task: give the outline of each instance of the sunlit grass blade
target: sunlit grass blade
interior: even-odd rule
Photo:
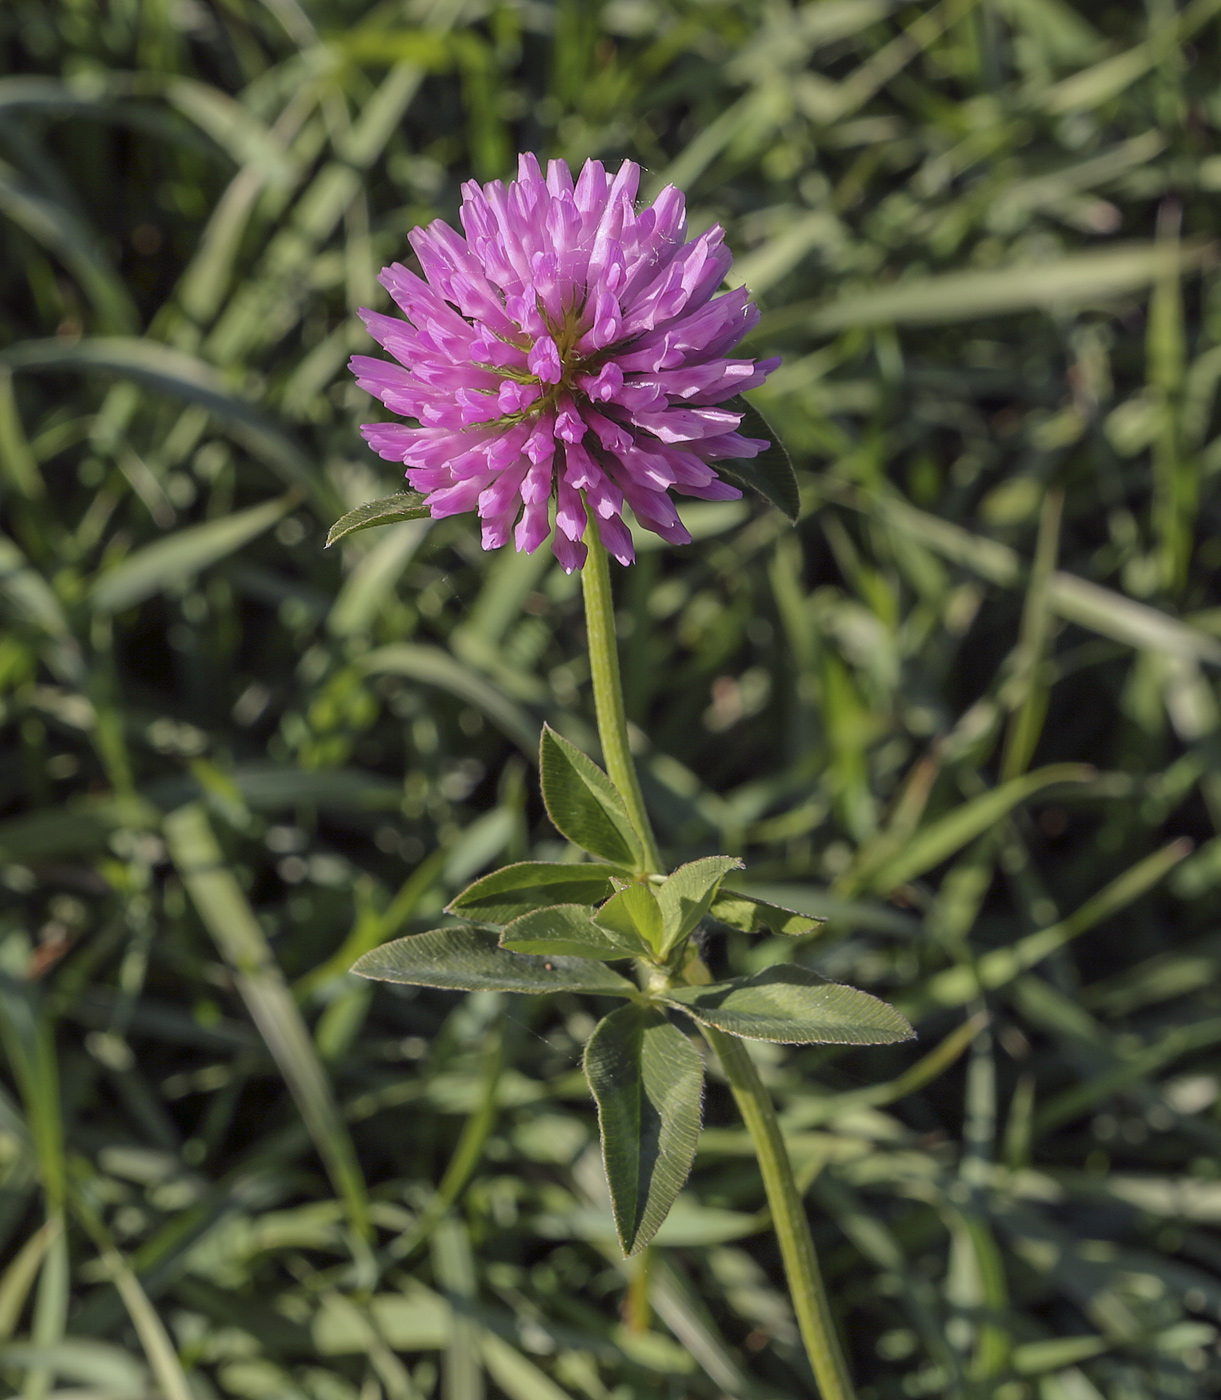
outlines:
[[[244,1000],[283,1075],[359,1238],[368,1234],[368,1208],[364,1182],[350,1138],[334,1100],[332,1090],[308,1032],[262,930],[233,875],[225,866],[223,854],[200,807],[186,806],[170,814],[164,825],[169,850],[202,921],[233,971]]]
[[[1111,882],[1069,916],[1049,927],[1030,934],[1011,948],[994,949],[980,957],[974,968],[955,968],[939,974],[913,996],[900,999],[900,1005],[911,1016],[932,1006],[963,1005],[978,989],[995,990],[1146,893],[1190,853],[1190,843],[1179,839],[1143,860]]]
[[[231,554],[275,524],[298,502],[290,496],[262,504],[218,520],[178,530],[168,537],[146,546],[97,578],[91,590],[90,603],[100,613],[120,612],[139,603],[160,590],[188,585],[195,574]]]
[[[72,1204],[73,1213],[81,1220],[101,1251],[101,1258],[110,1279],[123,1302],[148,1361],[150,1370],[166,1400],[192,1400],[193,1393],[170,1334],[129,1264],[118,1251],[103,1224],[84,1200],[75,1195]]]
[[[0,1279],[0,1340],[7,1340],[14,1332],[31,1290],[54,1240],[62,1231],[62,1221],[54,1216],[47,1219],[40,1228],[31,1235],[8,1265]]]
[[[159,393],[201,406],[225,423],[236,439],[289,485],[301,488],[313,497],[329,522],[341,509],[326,481],[316,474],[302,451],[264,412],[228,391],[214,369],[204,361],[164,345],[136,337],[109,336],[76,341],[27,341],[0,351],[0,361],[15,371],[59,370],[96,371],[132,380]]]
[[[27,183],[10,167],[0,164],[0,212],[49,249],[69,268],[93,303],[99,329],[103,332],[123,333],[135,330],[138,318],[129,290],[108,264],[95,235],[70,211]]]
[[[524,753],[533,761],[537,755],[538,727],[521,707],[486,679],[439,648],[415,643],[393,643],[369,652],[361,660],[362,668],[371,674],[393,674],[405,676],[437,687],[475,706],[517,743]]]
[[[1006,268],[957,272],[844,296],[824,306],[791,306],[769,313],[756,335],[775,332],[802,324],[823,336],[852,327],[883,324],[933,324],[1104,302],[1151,285],[1169,268],[1177,272],[1199,265],[1205,255],[1199,246],[1174,252],[1152,244],[1074,253],[1052,263],[1033,263]]]
[[[1011,780],[990,792],[963,804],[917,831],[902,850],[884,865],[871,879],[872,888],[881,893],[886,893],[914,878],[946,859],[1003,818],[1017,805],[1049,787],[1086,781],[1095,775],[1086,765],[1053,765]]]

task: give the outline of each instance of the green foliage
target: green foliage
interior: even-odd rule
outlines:
[[[572,744],[545,725],[541,738],[539,764],[543,798],[550,818],[557,831],[580,848],[599,858],[634,871],[644,869],[644,855],[639,835],[634,831],[622,798],[605,773]]]
[[[743,1038],[794,1043],[841,1044],[885,1044],[910,1039],[914,1032],[904,1018],[883,1002],[853,988],[827,983],[800,966],[779,964],[746,977],[706,986],[671,988],[661,998],[704,1024]]]
[[[657,1007],[630,1005],[611,1013],[601,1023],[587,1044],[584,1065],[598,1108],[604,1162],[619,1239],[627,1256],[637,1253],[647,1245],[664,1220],[686,1180],[695,1157],[700,1128],[704,1069],[698,1052]]]
[[[662,913],[656,895],[649,884],[633,882],[619,891],[594,913],[595,922],[629,940],[638,940],[645,949],[657,953],[661,953],[663,933]]]
[[[296,501],[272,501],[218,520],[176,531],[172,537],[157,541],[129,555],[113,568],[102,573],[92,585],[89,596],[92,607],[101,614],[121,612],[163,591],[185,588],[199,571],[234,553],[282,518]]]
[[[539,555],[483,554],[467,521],[406,521],[322,547],[332,521],[403,486],[356,433],[375,410],[342,367],[370,347],[355,308],[391,309],[374,280],[417,222],[455,217],[461,180],[506,175],[506,151],[633,159],[688,191],[694,228],[719,220],[765,316],[749,348],[785,361],[752,399],[790,448],[803,504],[796,530],[758,501],[680,504],[696,548],[647,547],[615,580],[626,685],[650,809],[671,866],[727,851],[748,867],[708,911],[730,929],[696,937],[719,984],[783,962],[894,1001],[920,1032],[915,1046],[750,1048],[779,1106],[858,1381],[881,1400],[1203,1399],[1216,1393],[1217,908],[1221,876],[1217,597],[1221,469],[1217,12],[1213,1],[980,0],[974,5],[679,3],[187,5],[11,0],[0,8],[0,1030],[0,1298],[8,1389],[176,1395],[174,1369],[220,1400],[457,1397],[776,1397],[808,1393],[745,1139],[724,1086],[710,1075],[695,1170],[650,1253],[647,1289],[623,1272],[581,1063],[601,998],[422,991],[347,976],[356,956],[440,925],[443,907],[497,863],[565,861],[530,774],[543,721],[593,753],[576,585]],[[201,807],[232,881],[315,1051],[302,1071],[247,986],[166,846],[165,815]],[[366,1246],[301,1094],[320,1078],[354,1147],[372,1234]],[[537,907],[605,904],[617,868],[573,864],[573,881],[458,913],[497,926]],[[740,924],[742,894],[827,920],[815,930]],[[188,532],[245,518],[266,527],[201,559]],[[135,560],[157,569],[112,611],[93,594]],[[1005,786],[1063,763],[1094,769],[1035,791]]]
[[[555,904],[596,905],[609,898],[613,891],[612,868],[598,865],[575,865],[571,863],[522,862],[502,867],[474,882],[452,900],[446,909],[468,919],[493,925],[506,925],[526,912]]]
[[[440,929],[395,940],[363,955],[351,969],[358,975],[384,981],[470,991],[493,991],[538,994],[563,990],[630,996],[634,985],[606,967],[578,956],[528,957],[501,947],[495,934],[476,927],[462,926]]]
[[[366,504],[346,513],[328,529],[325,546],[330,547],[343,538],[357,531],[388,524],[425,518],[430,514],[423,502],[423,497],[413,492],[401,492]]]
[[[896,1011],[869,995],[825,982],[803,969],[781,966],[713,987],[698,955],[688,959],[687,943],[715,904],[724,876],[744,865],[738,857],[712,856],[687,863],[663,878],[653,873],[625,883],[597,911],[584,903],[531,907],[506,924],[495,949],[482,928],[445,929],[404,938],[363,955],[352,969],[361,976],[411,985],[497,991],[604,990],[626,994],[629,983],[590,976],[591,963],[635,959],[643,973],[637,1005],[610,1014],[592,1033],[585,1059],[586,1076],[598,1105],[603,1156],[619,1239],[628,1258],[643,1249],[661,1226],[691,1170],[699,1131],[703,1073],[698,1054],[666,1020],[662,1004],[685,1011],[701,1024],[743,1037],[791,1043],[882,1044],[912,1037],[911,1027]],[[557,807],[570,830],[605,848],[623,825],[633,837],[622,792],[579,751],[544,727],[539,760],[553,823]],[[483,878],[449,905],[501,909],[506,892],[526,901],[572,884],[571,867],[518,863]],[[801,917],[772,905],[727,900],[726,912],[749,932],[761,915],[763,927],[791,928]],[[616,825],[605,835],[608,816]]]
[[[709,910],[722,880],[730,870],[742,868],[743,862],[735,856],[710,856],[681,866],[667,877],[657,890],[657,900],[662,922],[660,952],[667,955],[693,932]]]
[[[709,917],[719,923],[746,933],[762,933],[767,932],[790,937],[797,937],[815,932],[823,920],[815,916],[805,915],[752,896],[721,888],[708,908]]]
[[[625,933],[594,919],[590,908],[578,905],[560,905],[539,909],[521,916],[506,927],[501,936],[501,946],[520,952],[544,954],[556,953],[612,961],[639,956],[649,951],[649,946],[640,935],[632,936],[635,931]]]
[[[725,405],[743,414],[739,431],[745,436],[767,440],[770,444],[753,459],[735,460],[722,474],[739,486],[748,487],[777,508],[794,523],[799,517],[801,509],[800,490],[789,454],[777,432],[754,405],[741,396],[736,396]]]

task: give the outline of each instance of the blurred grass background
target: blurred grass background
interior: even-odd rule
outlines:
[[[643,162],[651,193],[670,180],[687,190],[696,228],[719,218],[766,313],[753,348],[786,356],[759,400],[794,449],[806,511],[796,532],[756,503],[686,507],[696,546],[652,549],[618,578],[626,681],[660,834],[672,858],[741,851],[750,887],[832,920],[813,941],[713,944],[721,969],[792,957],[897,1001],[918,1023],[920,1043],[886,1050],[759,1049],[787,1129],[864,1399],[1147,1400],[1216,1394],[1221,1307],[1218,887],[1221,883],[1220,288],[1214,244],[1221,218],[1221,0],[939,0],[605,0],[6,0],[0,85],[0,1033],[0,1381],[29,1400],[422,1400],[634,1400],[811,1395],[745,1136],[715,1082],[696,1172],[642,1278],[624,1273],[602,1198],[594,1116],[578,1067],[591,1005],[373,987],[344,975],[357,953],[430,923],[456,888],[494,862],[559,851],[537,799],[532,758],[543,719],[593,750],[577,584],[538,556],[483,555],[468,521],[412,522],[321,548],[333,518],[395,485],[355,432],[373,410],[342,369],[365,338],[354,309],[383,303],[373,278],[417,222],[455,215],[461,180],[510,174],[515,151]]]

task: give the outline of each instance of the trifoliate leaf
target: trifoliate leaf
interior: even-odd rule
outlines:
[[[662,914],[656,896],[648,886],[634,881],[611,898],[594,915],[595,922],[626,937],[635,937],[652,951],[660,951],[662,938]]]
[[[738,891],[721,889],[717,894],[708,912],[711,918],[730,927],[746,933],[758,933],[769,932],[780,935],[796,937],[809,933],[825,921],[822,917],[803,914]]]

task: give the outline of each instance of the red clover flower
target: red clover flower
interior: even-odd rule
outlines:
[[[640,525],[678,545],[690,540],[668,491],[712,500],[737,499],[741,491],[718,476],[711,462],[754,457],[769,444],[737,433],[743,415],[723,402],[761,383],[779,361],[725,358],[760,316],[744,287],[716,295],[732,262],[719,224],[688,242],[684,195],[670,185],[643,211],[635,208],[640,169],[626,160],[612,179],[599,161],[588,160],[575,183],[564,160],[549,161],[545,179],[534,155],[523,154],[515,182],[464,185],[460,236],[441,219],[408,235],[425,279],[394,263],[379,278],[407,319],[363,310],[370,333],[397,363],[356,355],[350,363],[359,384],[393,412],[420,424],[374,423],[361,428],[368,442],[383,458],[405,464],[407,479],[437,518],[477,509],[485,549],[502,547],[512,534],[517,549],[532,553],[552,534],[551,501],[555,500],[554,554],[568,573],[585,563],[586,506],[592,511],[604,546],[623,564],[634,560],[633,539],[621,516],[626,502]]]

